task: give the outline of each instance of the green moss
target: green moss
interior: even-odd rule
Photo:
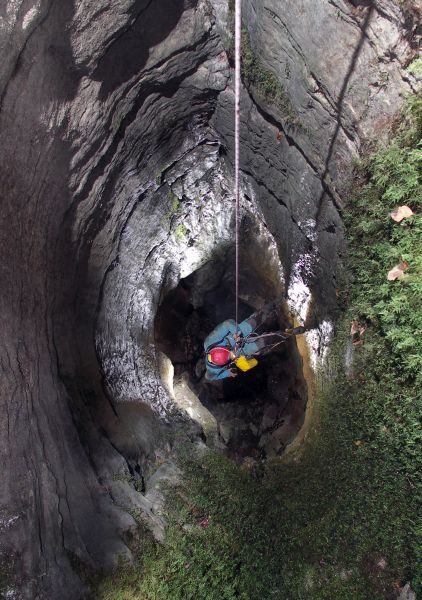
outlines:
[[[174,193],[170,192],[171,206],[171,212],[174,213],[178,211],[181,205],[180,201],[176,195]]]
[[[242,76],[247,88],[253,88],[269,103],[279,108],[287,122],[292,125],[297,123],[298,119],[288,96],[277,76],[271,71],[265,68],[261,61],[252,48],[248,31],[245,29],[242,30]]]
[[[113,477],[113,481],[121,481],[128,484],[133,487],[136,491],[140,492],[144,492],[144,485],[143,481],[139,477],[135,477],[127,473],[116,473]]]
[[[170,209],[165,218],[167,219],[170,227],[172,223],[172,218],[178,214],[181,208],[181,203],[178,197],[169,189]],[[187,233],[187,229],[186,225],[182,222],[177,225],[174,230],[174,235],[177,242],[182,242],[185,237]],[[180,220],[180,214],[179,217]]]
[[[407,72],[414,75],[418,77],[422,75],[422,57],[419,57],[412,61],[412,63],[406,68]]]
[[[170,205],[168,212],[164,215],[163,220],[163,225],[166,229],[171,227],[172,218],[176,215],[181,208],[181,203],[178,197],[172,192],[171,188],[168,189],[168,194]]]
[[[5,572],[0,568],[0,593],[5,592],[8,586],[8,574]]]
[[[178,242],[181,242],[186,236],[187,232],[187,228],[185,224],[184,223],[180,223],[176,228],[174,232],[175,237]]]

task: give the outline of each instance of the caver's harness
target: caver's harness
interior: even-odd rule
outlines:
[[[290,337],[294,335],[293,330],[280,331],[261,334],[256,333],[256,329],[246,336],[239,339],[233,348],[227,335],[220,340],[213,344],[205,350],[205,358],[208,364],[214,369],[218,366],[210,360],[212,350],[224,350],[231,351],[237,354],[246,344],[255,342],[259,339],[276,336],[280,338],[279,340],[270,344],[266,345],[259,349],[252,355],[247,355],[242,353],[234,359],[227,361],[218,372],[217,376],[221,374],[222,372],[235,366],[245,372],[255,367],[259,363],[255,357],[259,355],[261,356],[270,352],[276,347],[286,341]]]

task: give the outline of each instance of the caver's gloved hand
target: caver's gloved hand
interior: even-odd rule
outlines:
[[[305,333],[307,329],[303,326],[299,326],[294,328],[289,328],[285,329],[285,333],[289,335],[296,335]]]
[[[260,354],[268,345],[268,351],[287,340],[290,336],[302,333],[306,330],[303,326],[260,335],[256,333],[257,328],[265,323],[271,316],[275,316],[283,297],[281,297],[267,304],[239,323],[232,319],[228,319],[218,325],[204,340],[204,348],[206,371],[205,377],[207,381],[215,381],[235,377],[242,371],[246,371],[256,366],[257,362],[253,357]],[[242,365],[237,364],[238,370],[232,368],[232,362],[243,358]]]
[[[249,316],[247,320],[251,325],[253,329],[265,322],[276,316],[281,302],[284,297],[285,296],[281,296],[273,301],[264,305],[264,306],[257,310]]]

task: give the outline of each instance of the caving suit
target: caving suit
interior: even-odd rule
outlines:
[[[256,326],[247,319],[243,321],[237,326],[233,319],[228,319],[217,326],[207,337],[204,342],[204,349],[206,353],[205,359],[207,372],[205,377],[209,380],[218,380],[230,377],[230,363],[222,366],[215,365],[208,360],[207,355],[210,349],[215,346],[222,346],[236,352],[236,357],[243,355],[252,355],[256,353],[260,346],[256,341],[248,342],[241,348],[236,348],[236,344],[232,334],[238,332],[244,337],[250,334]]]
[[[262,308],[252,314],[238,325],[233,319],[226,320],[217,326],[207,337],[204,342],[206,372],[205,376],[207,380],[221,380],[231,376],[231,369],[235,367],[232,361],[222,366],[216,365],[208,360],[208,354],[211,349],[216,346],[222,346],[231,351],[235,351],[236,357],[245,356],[252,356],[256,354],[266,346],[270,346],[274,343],[280,342],[280,332],[274,332],[274,336],[257,338],[250,341],[236,348],[236,344],[232,333],[238,333],[243,338],[247,337],[263,323],[268,320],[270,316],[275,314],[278,306],[283,297],[281,297],[272,302],[267,304]],[[289,335],[297,335],[305,332],[307,328],[300,326],[290,330],[290,334],[285,335],[284,341],[288,339]]]

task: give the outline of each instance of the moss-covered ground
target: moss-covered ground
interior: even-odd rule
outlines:
[[[416,96],[407,105],[407,111],[388,146],[378,149],[357,171],[344,215],[349,239],[349,283],[339,293],[344,305],[326,374],[319,374],[312,424],[300,454],[288,461],[274,460],[239,467],[210,450],[195,457],[188,450],[180,453],[185,478],[179,489],[170,491],[168,502],[169,527],[165,546],[158,546],[148,535],[142,535],[134,567],[123,565],[113,576],[96,583],[94,597],[103,600],[371,600],[397,598],[397,590],[407,582],[421,595],[420,521],[422,324],[422,270],[421,163],[422,99]],[[352,365],[345,369],[345,347],[351,347],[350,330],[352,320],[358,321],[364,335],[355,334]],[[416,214],[397,223],[390,218],[390,211],[406,203]],[[401,260],[407,264],[402,279],[387,281],[387,272]]]

